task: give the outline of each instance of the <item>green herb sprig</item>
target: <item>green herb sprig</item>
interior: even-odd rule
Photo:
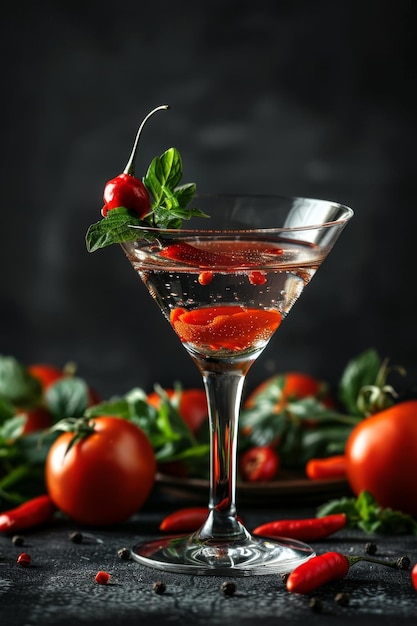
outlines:
[[[181,228],[183,221],[196,217],[208,217],[202,210],[188,207],[196,192],[196,183],[180,184],[183,172],[182,159],[177,149],[172,147],[153,159],[142,182],[149,195],[150,201],[150,209],[146,215],[138,214],[133,210],[123,206],[115,207],[108,211],[107,216],[89,227],[86,236],[86,245],[89,252],[117,243],[121,243],[137,239],[138,235],[137,227],[148,227],[164,229],[177,229]],[[145,123],[156,111],[169,109],[169,105],[163,105],[155,109],[148,114],[139,128],[129,160],[124,173],[133,176],[134,165],[140,134]]]
[[[417,520],[411,516],[400,511],[387,507],[380,506],[369,492],[363,491],[356,497],[345,497],[340,499],[332,500],[322,505],[317,511],[317,517],[323,517],[327,515],[338,513],[345,513],[348,521],[348,527],[363,531],[369,534],[375,533],[380,534],[417,534]]]

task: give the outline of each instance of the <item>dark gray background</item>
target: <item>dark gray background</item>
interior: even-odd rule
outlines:
[[[346,361],[371,345],[415,375],[415,237],[417,217],[415,198],[416,2],[341,1],[211,0],[101,3],[97,0],[10,3],[1,19],[2,98],[1,137],[2,272],[0,297],[1,317],[0,353],[13,355],[27,363],[43,361],[62,365],[71,359],[104,396],[125,392],[136,384],[151,389],[155,381],[168,386],[178,379],[185,385],[201,383],[198,372],[117,246],[88,255],[83,239],[89,223],[99,220],[104,183],[123,169],[139,122],[150,109],[167,101],[173,109],[152,119],[143,135],[136,173],[141,176],[152,157],[174,144],[184,157],[185,182],[196,181],[199,191],[266,192],[323,197],[351,205],[357,213],[327,261],[250,374],[249,387],[274,371],[297,368],[336,382]]]

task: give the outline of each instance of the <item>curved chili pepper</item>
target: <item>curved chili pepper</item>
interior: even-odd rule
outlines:
[[[315,458],[308,461],[305,469],[307,477],[313,480],[341,478],[346,478],[346,457],[343,455],[335,455],[325,458]]]
[[[206,520],[210,511],[206,507],[188,507],[177,510],[165,517],[160,524],[159,529],[163,532],[183,533],[196,531]]]
[[[339,552],[326,552],[328,553],[313,557],[296,568],[292,571],[287,580],[286,585],[288,591],[295,593],[306,594],[329,582],[341,579],[347,575],[350,565],[348,558]]]
[[[302,541],[309,541],[322,539],[332,534],[345,527],[347,523],[347,516],[343,513],[338,513],[318,518],[313,518],[290,520],[278,520],[263,524],[254,529],[253,534],[271,537],[288,537]]]
[[[48,495],[42,495],[29,500],[15,508],[4,512],[0,514],[0,532],[12,532],[19,531],[30,528],[52,521],[56,509],[51,499]]]
[[[350,567],[360,561],[364,561],[381,565],[399,570],[408,569],[409,563],[408,557],[400,557],[394,561],[386,561],[368,556],[346,556],[338,552],[332,551],[311,558],[294,569],[290,574],[286,583],[287,590],[294,593],[307,594],[315,590],[324,584],[344,578],[347,574]]]

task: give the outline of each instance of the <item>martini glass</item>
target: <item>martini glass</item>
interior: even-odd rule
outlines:
[[[141,563],[167,571],[207,575],[255,575],[289,571],[315,554],[313,549],[304,543],[287,538],[276,540],[252,536],[239,519],[236,508],[236,469],[238,416],[245,376],[330,251],[353,214],[352,209],[336,203],[313,199],[258,196],[201,196],[192,203],[210,216],[206,219],[191,220],[184,230],[167,230],[137,227],[137,240],[121,244],[126,255],[201,373],[208,398],[210,441],[210,480],[207,521],[192,535],[159,538],[134,545],[132,557]]]

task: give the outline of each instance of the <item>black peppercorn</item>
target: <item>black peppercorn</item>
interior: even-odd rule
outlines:
[[[166,584],[161,581],[157,581],[153,583],[153,591],[158,594],[162,594],[164,593],[166,589]]]
[[[370,555],[375,555],[377,552],[377,546],[376,544],[372,542],[368,542],[365,546],[365,552]]]
[[[118,550],[118,555],[121,560],[129,560],[131,555],[129,549],[125,547],[122,548]]]
[[[12,538],[12,543],[17,546],[23,546],[24,544],[24,537],[21,535],[14,535]]]
[[[334,599],[336,603],[340,605],[341,606],[348,606],[350,602],[350,596],[348,593],[344,592],[340,592],[338,593],[337,593]]]
[[[224,581],[221,585],[220,589],[224,594],[228,596],[232,596],[235,593],[236,589],[235,583],[232,581]]]
[[[310,609],[315,612],[321,612],[322,610],[322,602],[320,598],[316,596],[315,596],[311,598],[309,602]]]
[[[69,539],[74,543],[78,544],[82,542],[83,541],[83,537],[82,533],[78,531],[74,531],[69,534]]]
[[[396,562],[396,565],[398,569],[403,570],[408,570],[410,566],[410,560],[408,556],[404,555],[404,556],[399,557]]]
[[[281,579],[284,584],[286,584],[287,581],[289,577],[289,573],[285,573],[281,575]]]

